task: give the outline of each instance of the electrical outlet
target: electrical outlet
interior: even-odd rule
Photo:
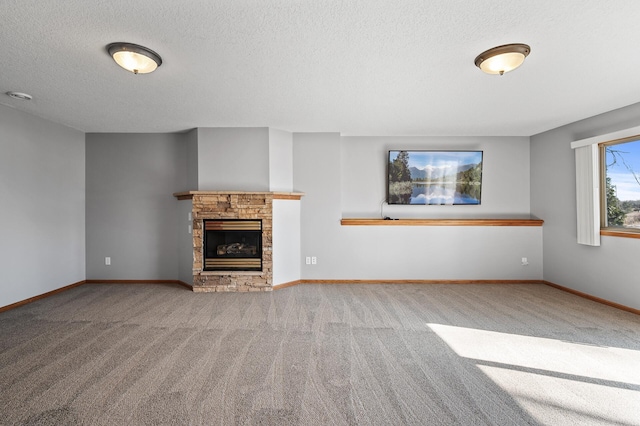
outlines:
[[[110,264],[111,266],[111,257],[105,257],[105,265],[109,266]]]
[[[317,257],[313,256],[315,257],[311,257],[311,263],[312,265],[316,265],[317,263]]]
[[[312,264],[311,263],[311,257],[308,257],[308,255],[305,259],[305,263],[308,265]]]
[[[525,257],[522,257],[521,262],[522,260],[522,266],[525,266],[529,264],[528,261],[529,260]]]

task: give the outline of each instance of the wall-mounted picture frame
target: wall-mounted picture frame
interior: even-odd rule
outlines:
[[[481,205],[482,187],[483,151],[408,150],[389,150],[388,155],[387,182],[387,204],[422,205]]]

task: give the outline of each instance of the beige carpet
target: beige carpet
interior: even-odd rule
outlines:
[[[522,425],[640,425],[640,316],[606,307],[543,285],[301,285],[264,294],[196,294],[175,285],[87,285],[0,314],[0,425],[42,425],[231,424]]]

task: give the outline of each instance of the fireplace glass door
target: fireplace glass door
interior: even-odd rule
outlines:
[[[262,271],[262,220],[228,219],[226,220],[204,220],[204,250],[205,271]]]

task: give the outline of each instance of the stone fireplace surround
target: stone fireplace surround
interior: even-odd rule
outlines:
[[[273,287],[273,200],[291,200],[298,203],[303,194],[290,192],[254,192],[232,191],[188,191],[172,194],[179,200],[192,200],[193,276],[192,286],[194,292],[230,292],[271,291]],[[203,244],[205,219],[262,219],[262,271],[204,271]]]

